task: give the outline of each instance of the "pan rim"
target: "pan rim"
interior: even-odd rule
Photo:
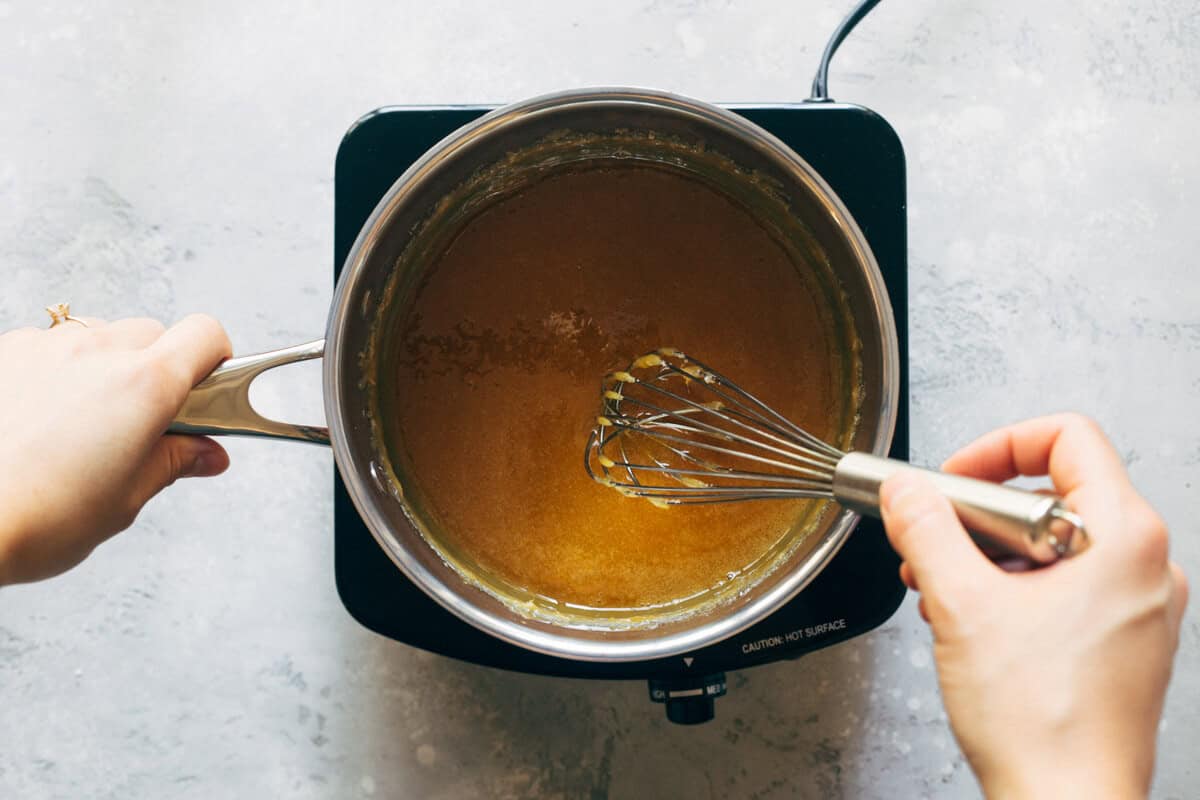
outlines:
[[[686,629],[662,636],[633,639],[581,638],[576,630],[534,620],[514,621],[468,601],[410,554],[379,512],[352,451],[347,430],[344,385],[348,369],[356,369],[358,353],[347,351],[342,333],[349,317],[354,288],[370,261],[370,255],[393,213],[438,163],[516,119],[573,105],[638,106],[651,105],[694,116],[743,138],[752,136],[754,145],[787,167],[823,202],[864,271],[881,337],[882,392],[872,452],[885,455],[894,435],[899,395],[899,347],[892,307],[878,264],[863,234],[839,198],[811,166],[775,136],[729,110],[671,93],[650,89],[598,87],[555,92],[499,108],[458,129],[422,155],[390,188],[362,227],[348,255],[331,304],[323,369],[324,398],[334,456],[352,501],[376,541],[402,573],[439,604],[473,626],[508,643],[546,655],[584,661],[626,662],[677,656],[731,637],[778,609],[812,581],[841,548],[857,524],[859,515],[842,508],[817,547],[768,591],[739,608]]]

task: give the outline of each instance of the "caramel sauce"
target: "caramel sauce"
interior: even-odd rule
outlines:
[[[467,222],[426,273],[393,333],[391,355],[382,368],[387,447],[408,495],[441,542],[475,569],[558,602],[600,609],[640,609],[702,595],[757,561],[815,510],[814,501],[776,501],[660,508],[590,481],[583,467],[583,448],[601,405],[601,377],[662,344],[677,347],[712,365],[818,436],[836,441],[852,400],[828,306],[809,265],[798,263],[741,207],[705,183],[664,167],[610,161],[603,167],[563,169],[482,210]]]

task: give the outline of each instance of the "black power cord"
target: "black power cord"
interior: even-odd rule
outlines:
[[[827,102],[831,100],[828,94],[828,72],[830,63],[834,54],[843,41],[860,21],[878,4],[881,0],[862,0],[842,21],[836,29],[826,45],[813,81],[810,101],[819,102]]]

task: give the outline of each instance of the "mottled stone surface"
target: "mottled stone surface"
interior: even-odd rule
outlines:
[[[714,723],[694,730],[669,726],[638,683],[586,683],[501,673],[421,653],[362,631],[342,610],[331,579],[331,455],[318,448],[233,441],[233,468],[219,480],[186,481],[149,505],[135,527],[62,579],[0,592],[0,797],[778,798],[972,796],[977,790],[943,720],[926,632],[910,599],[889,624],[868,636],[799,661],[736,673]],[[582,3],[24,2],[0,2],[0,328],[45,323],[41,306],[64,298],[88,315],[176,317],[200,309],[222,318],[241,352],[291,344],[320,334],[330,294],[333,156],[344,129],[363,112],[384,104],[506,101],[561,87],[594,84],[655,85],[718,101],[802,99],[822,43],[848,3],[696,1]],[[996,423],[1070,407],[1094,414],[1110,429],[1137,482],[1172,524],[1176,559],[1200,575],[1195,513],[1200,473],[1200,283],[1196,276],[1200,199],[1200,17],[1192,0],[957,3],[886,1],[845,46],[831,78],[834,96],[873,107],[892,121],[908,147],[911,219],[913,455],[930,464]],[[1196,611],[1189,613],[1161,736],[1157,797],[1196,797],[1200,652]],[[266,380],[256,393],[264,409],[311,421],[321,418],[317,371],[304,366]]]

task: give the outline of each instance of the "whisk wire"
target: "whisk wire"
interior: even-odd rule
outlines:
[[[709,443],[700,438],[683,436],[662,432],[662,428],[656,428],[651,435],[654,440],[670,442],[702,448],[711,452],[756,462],[765,465],[819,477],[825,473],[803,467],[784,461],[769,458],[740,450]],[[648,429],[640,425],[627,423],[623,421],[613,420],[613,427],[623,430],[647,433]],[[722,477],[730,477],[730,469],[714,466],[705,473],[711,476],[715,470],[719,470]],[[752,440],[741,437],[730,437],[737,441],[754,444]],[[756,476],[770,479],[778,476],[763,473]],[[671,469],[673,473],[684,474],[678,469]],[[770,451],[776,449],[767,447]]]
[[[689,371],[668,362],[662,364],[664,370],[685,380],[697,380],[705,384],[707,389],[721,399],[723,405],[729,412],[754,423],[753,429],[758,431],[764,428],[775,434],[780,443],[795,446],[788,438],[790,431],[778,427],[751,407],[747,407],[741,398],[743,397],[774,415],[774,412],[755,398],[699,362],[689,359],[696,369]],[[649,383],[641,382],[646,388],[667,394],[674,399],[688,400],[667,392]],[[793,427],[786,418],[778,418],[788,430]],[[737,393],[732,396],[719,387],[727,387]],[[712,411],[711,407],[692,403],[697,407]]]
[[[670,351],[695,367],[691,371],[666,361],[662,365],[664,369],[674,374],[702,381],[708,389],[727,403],[742,409],[746,417],[786,438],[793,437],[814,449],[829,456],[836,462],[844,453],[806,431],[730,380],[698,360],[677,351]],[[728,394],[721,389],[726,389],[735,395]]]
[[[830,457],[836,463],[844,453],[808,432],[777,412],[769,406],[725,377],[693,359],[692,361],[702,368],[712,380],[753,404],[760,414],[764,414],[776,421],[793,436],[810,447]],[[713,389],[724,397],[728,395]],[[771,425],[765,419],[764,424]]]
[[[603,407],[585,453],[585,468],[594,479],[627,494],[666,504],[727,502],[737,500],[789,497],[831,497],[833,470],[844,453],[808,433],[717,372],[678,351],[664,348],[635,360],[627,371],[613,373],[602,386]],[[669,382],[678,380],[684,389],[675,392]],[[645,370],[656,368],[655,374],[645,378]]]
[[[723,440],[758,447],[786,458],[826,470],[836,464],[836,460],[822,454],[810,455],[791,442],[739,421],[733,416],[682,397],[678,398],[690,406],[693,411],[711,414],[746,430],[763,435],[768,439],[786,447],[777,447],[752,438],[705,422],[693,416],[684,417],[687,411],[672,411],[633,397],[623,399],[653,412],[658,416],[640,419],[632,424],[625,421],[625,416],[612,417],[614,427],[637,430],[645,434],[653,425],[656,439],[700,446],[735,457],[745,458],[785,469],[811,473],[817,475],[822,473],[802,469],[793,463],[761,458],[742,451],[717,447],[697,438],[679,437],[660,432],[665,429],[712,435]],[[659,422],[662,417],[681,420],[686,424],[672,424]],[[645,388],[664,394],[670,394],[655,386],[644,384]]]

